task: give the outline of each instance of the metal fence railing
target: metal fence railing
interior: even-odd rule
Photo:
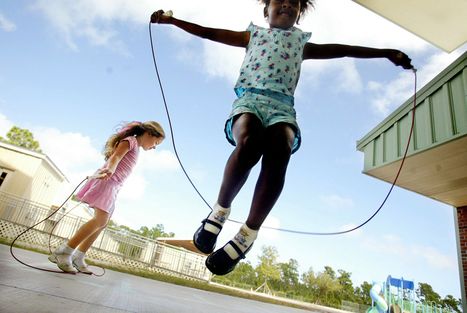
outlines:
[[[100,235],[88,252],[86,256],[91,259],[99,260],[118,265],[127,266],[189,278],[210,281],[212,275],[205,266],[206,256],[189,251],[183,248],[172,246],[165,243],[115,228],[107,227]],[[43,221],[20,237],[18,241],[47,248],[50,246],[54,249],[73,236],[80,227],[88,220],[72,214],[65,215],[60,211],[48,218],[56,209],[42,205],[5,192],[0,192],[0,237],[7,238],[12,240],[29,227]]]
[[[365,313],[370,307],[371,306],[356,303],[348,301],[342,300],[341,307],[342,310],[350,312],[361,313]]]
[[[401,307],[396,304],[391,305],[386,312],[395,313],[455,313],[450,310],[440,308],[435,305],[437,304],[433,302],[427,304],[415,303],[415,306],[407,300],[404,304],[404,308],[402,311]],[[341,305],[341,309],[350,312],[361,313],[365,313],[372,306],[365,305],[343,300]],[[415,307],[415,312],[413,312]]]

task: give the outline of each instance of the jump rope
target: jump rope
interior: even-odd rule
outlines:
[[[104,176],[104,174],[98,174],[94,175],[88,176],[81,181],[64,202],[59,206],[57,210],[56,210],[45,218],[41,220],[35,224],[29,227],[18,235],[10,244],[10,252],[13,258],[20,263],[31,268],[43,271],[62,274],[70,274],[74,275],[80,272],[69,272],[54,270],[43,268],[37,267],[26,263],[22,261],[14,254],[13,249],[14,244],[19,238],[30,230],[49,219],[57,213],[67,202],[74,194],[79,187],[88,179],[97,178]],[[51,247],[51,237],[54,230],[62,219],[74,209],[81,203],[78,204],[62,216],[56,223],[52,229],[49,234],[48,247],[50,254],[52,254]],[[101,268],[104,272],[101,274],[95,274],[93,271],[92,275],[99,277],[103,276],[105,274],[105,270],[103,267],[96,265],[87,265],[89,266],[93,266]]]
[[[388,199],[395,185],[400,174],[408,152],[413,131],[415,119],[416,100],[417,92],[417,71],[413,66],[412,69],[414,76],[414,95],[412,121],[407,144],[401,163],[395,178],[386,196],[377,210],[365,221],[359,225],[348,230],[336,232],[312,232],[292,230],[287,229],[262,226],[263,229],[277,230],[278,231],[304,235],[339,235],[352,232],[362,227],[372,220],[380,211],[383,207]],[[170,115],[156,60],[152,35],[151,22],[149,22],[149,36],[154,66],[160,89],[168,121],[173,149],[180,166],[186,177],[195,191],[212,212],[212,208],[206,200],[193,182],[185,169],[177,151],[172,124]],[[10,252],[14,259],[20,263],[31,268],[48,272],[64,274],[70,274],[74,275],[75,273],[47,269],[33,266],[22,261],[16,257],[13,251],[13,245],[20,237],[33,228],[49,219],[59,211],[73,195],[80,186],[88,179],[102,177],[98,174],[89,176],[82,180],[65,201],[61,205],[58,209],[40,221],[24,230],[14,239],[10,245]],[[59,219],[49,234],[49,252],[52,253],[50,241],[53,231],[60,221],[76,207],[76,206]],[[104,267],[96,266],[103,269],[103,273],[99,275],[92,273],[92,275],[100,277],[106,273]],[[243,224],[243,222],[237,221],[229,218],[228,221],[239,224]],[[172,11],[168,11],[163,15],[172,16]],[[402,58],[402,53],[396,57]]]
[[[313,232],[292,230],[272,227],[263,226],[260,228],[275,230],[279,231],[304,235],[340,235],[354,231],[362,227],[372,220],[381,210],[389,197],[395,185],[400,174],[406,158],[410,145],[411,138],[413,131],[415,119],[416,100],[417,92],[417,71],[413,66],[411,69],[414,74],[414,90],[413,113],[410,131],[406,149],[396,176],[385,198],[377,210],[366,221],[355,227],[344,231],[334,232]],[[167,115],[174,152],[182,170],[190,183],[199,196],[212,211],[212,208],[197,188],[186,171],[178,154],[175,142],[172,124],[164,91],[159,73],[155,55],[152,35],[151,26],[151,22],[149,22],[149,36],[154,66],[158,81],[165,109]],[[174,13],[170,10],[162,14],[166,16],[172,16]],[[229,218],[228,221],[239,224],[243,224],[243,222],[237,221]],[[398,53],[397,57],[402,58],[402,53]]]

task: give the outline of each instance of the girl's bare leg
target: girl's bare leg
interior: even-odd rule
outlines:
[[[286,172],[292,149],[295,137],[294,131],[290,125],[285,123],[279,123],[267,128],[265,134],[265,140],[261,171],[256,185],[250,210],[246,223],[248,227],[254,230],[259,230],[259,229],[275,204],[281,193],[284,185]]]
[[[73,267],[72,255],[81,254],[82,263],[79,271],[88,273],[89,274],[93,274],[86,267],[84,260],[84,254],[103,228],[107,225],[109,218],[109,214],[99,209],[95,208],[94,217],[83,225],[70,240],[69,242],[58,247],[48,258],[51,262],[56,263],[59,268],[66,272],[75,273],[77,272]],[[82,252],[74,250],[82,243],[86,243],[84,247],[86,250]]]
[[[68,242],[67,245],[75,250],[79,245],[79,250],[85,253],[103,229],[107,226],[109,219],[109,213],[108,213],[97,208],[94,208],[94,217],[83,225]]]
[[[260,160],[262,153],[262,141],[264,130],[261,122],[255,115],[248,113],[244,113],[236,118],[234,122],[232,131],[236,144],[235,148],[228,160],[224,172],[223,179],[219,193],[217,202],[213,207],[212,211],[195,233],[193,237],[193,242],[197,249],[204,253],[209,254],[214,250],[218,235],[230,213],[230,207],[232,202],[246,181],[251,169]]]
[[[257,236],[259,229],[268,215],[281,193],[284,185],[286,170],[290,158],[295,136],[293,129],[289,124],[279,123],[272,126],[268,127],[264,133],[264,141],[261,148],[263,158],[261,171],[256,185],[248,219],[231,241],[229,241],[226,245],[209,256],[206,261],[206,265],[211,272],[218,275],[224,275],[232,271],[240,260],[244,258]],[[232,177],[235,177],[235,170],[238,171],[239,167],[231,167],[234,169],[230,173],[226,170],[227,175],[224,176],[224,182],[227,182],[227,186],[232,182],[244,182],[244,180],[233,180]],[[229,201],[231,202],[236,194],[234,189],[230,194],[227,189],[224,196],[231,197]],[[240,183],[231,185],[241,187]],[[223,200],[221,192],[219,200]]]
[[[228,160],[225,168],[222,182],[218,197],[218,204],[225,208],[230,207],[232,202],[245,183],[252,168],[259,160],[263,152],[263,136],[264,130],[262,124],[256,116],[250,113],[245,113],[238,117],[234,122],[232,132],[237,145]]]
[[[101,233],[107,226],[108,222],[106,225],[98,229],[91,235],[84,240],[77,248],[77,250],[82,251],[80,252],[86,253],[87,251],[92,245]]]

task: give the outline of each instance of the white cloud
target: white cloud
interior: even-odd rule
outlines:
[[[272,240],[278,240],[280,237],[280,232],[276,229],[280,228],[280,223],[279,219],[269,214],[262,226],[260,233],[261,238]]]
[[[140,228],[140,225],[139,225],[132,220],[130,220],[126,214],[122,213],[121,214],[120,203],[121,202],[117,201],[115,210],[111,218],[111,220],[115,222],[119,225],[124,225],[132,229],[136,230]]]
[[[358,228],[358,229],[348,232],[344,234],[347,237],[352,237],[350,238],[360,237],[363,235],[363,231],[362,228]],[[339,228],[339,232],[342,232],[351,230],[357,227],[359,225],[353,224],[347,224],[345,225],[344,225]]]
[[[141,173],[133,173],[129,177],[125,182],[125,183],[119,192],[118,196],[118,200],[135,201],[139,200],[143,197],[144,191],[148,183],[145,179]]]
[[[367,88],[373,94],[371,104],[376,114],[384,117],[393,111],[414,94],[414,89],[415,79],[414,74],[410,71],[402,71],[395,80],[384,82],[369,81]],[[464,48],[449,54],[442,52],[434,55],[429,59],[427,64],[420,64],[421,68],[417,72],[417,92],[426,84],[459,57],[465,48]],[[418,66],[416,62],[414,66]]]
[[[40,147],[59,168],[62,171],[73,180],[93,173],[104,164],[104,157],[101,151],[95,148],[92,144],[90,137],[86,137],[79,133],[62,133],[58,130],[54,128],[37,128],[32,131],[34,135],[35,140],[39,141]],[[165,171],[178,169],[178,162],[173,154],[169,150],[151,151],[146,152],[141,149],[141,151],[138,162],[131,176],[141,175],[141,178],[134,178],[132,183],[143,185],[144,181],[143,175],[151,171]]]
[[[371,105],[377,114],[383,117],[387,116],[391,112],[412,96],[414,92],[414,76],[412,72],[405,71],[400,73],[397,79],[387,82],[369,82],[368,86],[369,90],[373,91],[375,94],[372,98]]]
[[[104,158],[100,151],[93,147],[91,143],[91,138],[82,135],[78,133],[62,133],[58,130],[54,128],[44,128],[40,127],[32,130],[34,137],[39,143],[42,150],[70,180],[72,183],[78,181],[91,174],[104,164]]]
[[[77,38],[83,38],[93,45],[105,46],[123,53],[128,53],[125,48],[125,43],[119,38],[119,34],[115,30],[116,23],[127,23],[132,27],[138,27],[149,23],[151,14],[159,9],[167,10],[172,9],[175,17],[192,21],[205,25],[213,25],[228,27],[237,24],[241,19],[245,29],[250,19],[249,15],[243,13],[251,12],[250,8],[254,6],[261,13],[261,8],[256,5],[254,1],[245,0],[237,1],[229,10],[229,14],[221,14],[220,8],[216,0],[205,1],[201,4],[193,1],[179,1],[170,3],[170,7],[162,7],[149,0],[138,1],[126,0],[105,0],[101,1],[83,0],[62,0],[58,1],[48,0],[38,0],[29,8],[43,13],[47,21],[51,24],[52,28],[62,36],[68,46],[74,50],[78,49]],[[179,34],[177,38],[187,40],[192,36],[182,35],[178,32],[173,32]]]
[[[422,86],[432,79],[443,70],[447,67],[453,62],[462,54],[467,50],[467,46],[465,46],[449,54],[442,52],[435,54],[431,56],[428,63],[423,66],[423,71],[418,75],[420,78],[420,87]]]
[[[37,0],[31,8],[43,13],[55,31],[59,33],[70,48],[78,49],[77,38],[84,38],[92,45],[105,46],[115,52],[129,54],[125,47],[125,43],[116,30],[116,23],[127,23],[132,27],[139,27],[148,22],[152,11],[173,9],[175,17],[209,27],[215,27],[240,31],[244,30],[251,21],[262,26],[266,25],[263,15],[262,5],[250,0],[240,0],[220,10],[217,0],[207,0],[200,3],[186,0],[171,3],[170,7],[156,7],[152,1],[110,0],[100,1],[82,0],[68,1]],[[422,51],[430,45],[421,39],[353,2],[345,0],[335,0],[331,1],[317,1],[316,8],[308,13],[298,27],[304,30],[314,32],[310,42],[321,43],[340,43],[379,47],[393,47],[407,52]],[[223,77],[232,82],[236,79],[244,53],[243,49],[222,45],[205,40],[201,40],[202,58],[196,62],[191,62],[195,57],[191,52],[190,46],[195,37],[172,26],[154,24],[153,29],[170,33],[182,46],[175,52],[182,62],[201,64],[198,69],[212,77]],[[302,79],[316,79],[325,69],[335,74],[337,88],[349,92],[360,92],[362,88],[361,79],[353,61],[343,59],[330,62],[313,62],[312,70],[303,72]],[[385,92],[374,102],[378,111],[386,111],[388,105],[384,98]],[[230,14],[224,14],[227,9]],[[391,85],[396,86],[397,81]]]
[[[446,270],[457,270],[457,262],[456,258],[452,255],[446,255],[442,254],[439,250],[433,247],[415,246],[412,250],[413,254],[421,260],[425,260],[431,268]]]
[[[7,117],[0,112],[0,136],[5,138],[6,140],[6,135],[10,129],[14,126],[14,123],[8,120]],[[1,98],[0,101],[1,102],[2,102]]]
[[[206,180],[207,177],[209,177],[209,175],[204,165],[200,164],[195,164],[197,165],[192,166],[188,169],[186,169],[188,173],[189,176],[193,182],[197,182],[200,183]]]
[[[137,201],[143,198],[145,189],[149,182],[146,175],[151,175],[151,172],[164,172],[172,170],[178,170],[179,164],[175,156],[171,152],[166,150],[154,151],[145,151],[141,149],[137,164],[119,192],[119,200],[128,201]]]
[[[7,32],[11,32],[16,30],[17,26],[12,22],[7,19],[1,12],[0,15],[0,28]]]
[[[406,244],[401,238],[395,235],[388,234],[377,238],[367,238],[362,241],[366,247],[387,258],[394,258],[401,262],[415,265],[416,264],[424,263],[431,268],[439,270],[449,270],[454,271],[458,270],[457,265],[457,261],[454,255],[446,255],[434,247],[428,246]]]
[[[113,51],[128,55],[128,53],[122,40],[118,39],[118,33],[115,31],[113,22],[132,22],[140,25],[143,15],[149,23],[149,15],[145,13],[149,8],[150,2],[132,1],[97,1],[83,0],[71,1],[65,0],[59,1],[39,0],[29,8],[43,13],[54,30],[60,34],[70,48],[76,50],[78,49],[77,38],[85,38],[91,45],[106,46]]]
[[[160,148],[157,148],[156,151],[152,151],[144,152],[142,149],[137,163],[144,167],[144,169],[161,172],[180,168],[179,167],[179,163],[175,155],[171,151],[165,150],[157,150]]]
[[[354,207],[354,204],[352,199],[345,199],[340,197],[336,195],[332,195],[330,196],[321,196],[320,198],[321,202],[325,205],[327,209],[336,210],[341,210],[350,209]]]
[[[231,84],[235,84],[238,76],[238,72],[244,56],[245,50],[237,47],[232,47],[208,41],[204,42],[204,60],[206,61],[206,65],[204,69],[206,73],[213,77],[227,78]]]
[[[419,38],[398,26],[361,6],[352,1],[344,0],[317,0],[316,9],[309,13],[300,26],[303,30],[312,31],[313,33],[311,40],[316,43],[337,43],[379,47],[383,48],[390,47],[410,52],[417,51],[422,51],[430,44]]]

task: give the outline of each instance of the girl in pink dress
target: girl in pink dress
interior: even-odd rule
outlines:
[[[104,147],[105,165],[95,173],[105,175],[101,177],[89,179],[76,195],[77,199],[86,203],[94,209],[94,217],[83,225],[69,241],[58,248],[49,256],[49,260],[57,265],[62,271],[74,273],[79,272],[92,274],[84,260],[87,251],[108,223],[114,211],[118,191],[129,176],[137,162],[140,146],[146,151],[153,149],[165,139],[165,134],[163,129],[156,121],[142,122],[131,122],[116,131],[118,132],[111,136]]]

